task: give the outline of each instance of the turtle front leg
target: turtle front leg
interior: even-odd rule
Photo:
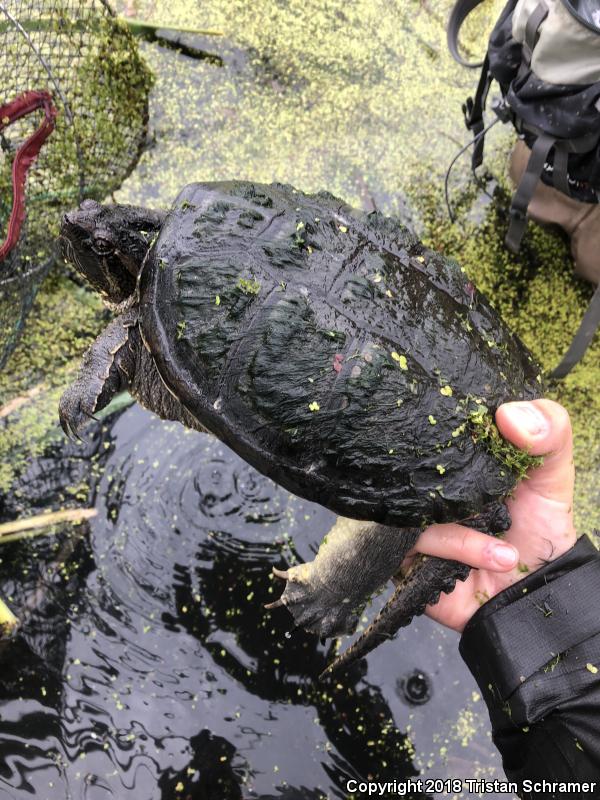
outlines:
[[[151,354],[142,341],[136,309],[132,309],[115,318],[84,354],[77,380],[65,391],[59,402],[60,423],[67,436],[76,437],[98,410],[105,408],[117,392],[128,390],[145,407],[164,420],[176,420],[192,429],[203,432],[208,432],[182,405],[167,388],[161,379]]]
[[[135,369],[135,349],[129,341],[133,331],[137,332],[137,314],[133,311],[128,311],[113,320],[94,342],[84,355],[77,380],[64,392],[59,402],[59,416],[61,425],[67,436],[79,438],[79,434],[96,412],[107,406],[114,395],[128,386],[129,380]]]
[[[275,575],[288,581],[279,600],[265,606],[272,609],[283,605],[291,612],[296,625],[323,638],[352,633],[369,598],[397,573],[407,553],[413,546],[420,532],[417,528],[398,529],[377,524],[340,517],[323,540],[314,561],[294,566],[285,571],[273,570]]]

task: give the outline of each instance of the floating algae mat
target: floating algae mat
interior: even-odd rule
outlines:
[[[47,538],[8,545],[0,554],[1,588],[27,620],[15,645],[2,651],[0,798],[19,800],[35,792],[43,798],[252,798],[303,800],[344,797],[345,777],[500,776],[499,759],[490,741],[487,712],[456,650],[457,637],[422,618],[368,658],[368,672],[348,672],[328,696],[313,681],[329,654],[314,638],[297,631],[288,638],[289,617],[264,612],[261,605],[273,598],[270,567],[310,557],[333,520],[330,513],[292,497],[249,469],[218,443],[156,420],[138,408],[129,409],[79,449],[68,446],[57,424],[56,404],[86,345],[107,323],[96,297],[57,275],[41,291],[23,340],[0,378],[0,404],[11,404],[0,437],[2,520],[66,505],[96,505],[100,514],[88,524]],[[166,207],[186,181],[230,178],[287,181],[308,192],[325,188],[353,204],[408,218],[429,244],[458,259],[547,368],[553,367],[576,328],[591,290],[573,277],[565,241],[532,225],[518,258],[504,251],[505,216],[471,180],[467,158],[459,161],[449,184],[459,221],[450,225],[442,202],[444,169],[467,138],[459,107],[477,77],[453,63],[446,51],[444,24],[451,3],[301,2],[180,2],[161,6],[161,23],[221,31],[223,36],[203,37],[200,49],[215,56],[198,61],[146,43],[142,53],[157,76],[150,105],[154,143],[116,197],[118,201]],[[581,532],[598,525],[597,482],[600,369],[598,341],[554,396],[571,410],[576,434],[577,487],[576,514]],[[495,178],[485,188],[506,193],[506,161],[513,135],[497,124],[486,146],[486,165]],[[492,24],[503,2],[488,2],[468,20],[467,45]],[[118,11],[151,20],[155,4],[128,0]]]

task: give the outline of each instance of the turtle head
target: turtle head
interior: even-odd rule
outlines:
[[[133,294],[143,260],[154,237],[161,227],[166,214],[139,207],[123,205],[103,205],[87,198],[78,209],[64,215],[59,240],[63,256],[109,302],[115,304],[121,303]]]

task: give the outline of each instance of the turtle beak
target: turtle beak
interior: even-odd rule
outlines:
[[[74,262],[75,258],[75,252],[74,243],[82,240],[89,235],[82,227],[77,219],[78,211],[66,213],[63,217],[59,236],[58,238],[62,256],[69,262]]]
[[[76,212],[71,212],[63,214],[62,223],[62,227],[72,227],[76,224],[75,217]]]
[[[76,210],[71,212],[64,214],[62,220],[61,230],[60,232],[62,236],[70,236],[77,235],[79,239],[84,235],[86,235],[86,226],[81,222],[84,222],[79,211]]]

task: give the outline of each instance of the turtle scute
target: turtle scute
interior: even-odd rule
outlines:
[[[405,225],[381,214],[356,211],[326,192],[309,196],[289,186],[239,182],[191,184],[180,194],[151,252],[140,285],[141,328],[164,383],[185,408],[249,462],[289,490],[351,518],[407,527],[467,518],[510,493],[519,475],[482,434],[500,402],[539,396],[541,385],[531,356],[455,262],[425,248]]]

